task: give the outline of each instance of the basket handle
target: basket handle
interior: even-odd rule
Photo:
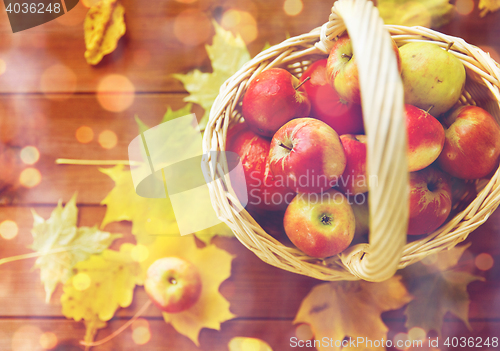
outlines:
[[[404,116],[404,98],[403,87],[390,37],[376,8],[370,0],[340,0],[335,2],[328,22],[323,25],[321,31],[321,38],[316,47],[328,54],[335,38],[347,29],[352,42],[353,50],[358,67],[364,123],[367,136],[367,173],[369,177],[369,198],[370,225],[369,244],[361,251],[355,247],[341,254],[342,261],[354,275],[362,279],[372,281],[383,281],[393,276],[398,267],[406,240],[409,211],[408,196],[408,178],[406,128]]]

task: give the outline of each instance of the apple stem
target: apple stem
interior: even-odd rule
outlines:
[[[425,112],[430,113],[430,111],[434,106],[435,105],[431,105],[427,110],[427,111]]]
[[[310,75],[309,77],[307,77],[304,81],[300,82],[301,83],[294,88],[296,90],[297,90],[306,82],[310,80],[311,79]]]
[[[122,332],[127,328],[141,316],[151,304],[153,302],[149,299],[134,316],[128,321],[118,329],[107,337],[95,342],[90,342],[80,341],[80,344],[85,346],[88,347],[92,347],[101,345],[109,341],[120,334]]]
[[[279,142],[279,146],[280,146],[290,151],[292,151],[292,148],[288,146],[281,142]]]
[[[341,55],[342,58],[346,58],[350,60],[352,57],[352,55],[344,54]]]
[[[454,44],[454,42],[450,42],[447,47],[446,50],[447,51],[451,50],[450,49]]]

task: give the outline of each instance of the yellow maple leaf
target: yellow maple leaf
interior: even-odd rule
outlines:
[[[126,29],[124,19],[124,8],[118,0],[100,0],[91,7],[88,12],[85,19],[84,24],[85,41],[86,47],[85,58],[89,64],[96,65],[102,60],[103,56],[110,53],[116,49],[118,41],[125,33]]]
[[[229,351],[273,351],[271,347],[267,343],[262,340],[254,338],[244,337],[234,337],[229,341],[228,345]]]
[[[103,168],[99,170],[106,174],[115,182],[115,186],[101,203],[107,206],[106,213],[100,228],[104,228],[107,224],[117,221],[132,221],[132,232],[136,237],[138,243],[149,244],[158,236],[165,236],[178,237],[180,234],[176,221],[171,202],[169,198],[145,198],[138,195],[135,190],[130,171],[124,169],[124,165],[119,165],[112,168]],[[207,244],[211,241],[212,237],[216,235],[230,237],[235,236],[226,224],[222,223],[216,226],[194,233],[198,238]]]
[[[500,9],[500,0],[479,0],[478,8],[481,10],[480,15],[482,17],[483,17],[489,12],[494,12]]]
[[[448,0],[378,0],[377,5],[380,15],[386,24],[413,26],[420,26],[436,28],[448,23],[454,14],[454,5],[450,4]]]
[[[139,263],[131,257],[135,245],[127,243],[120,246],[120,251],[106,250],[100,254],[91,256],[86,260],[75,264],[75,274],[63,287],[63,295],[61,296],[62,312],[65,317],[74,319],[76,321],[84,320],[87,327],[85,342],[92,342],[97,329],[105,327],[107,321],[111,319],[119,307],[128,307],[132,302],[135,285],[143,285],[142,272]]]
[[[408,289],[415,299],[409,303],[405,311],[407,316],[406,327],[410,329],[418,326],[428,332],[432,329],[440,335],[444,316],[447,312],[451,312],[460,319],[470,328],[468,317],[469,304],[470,300],[467,291],[467,285],[473,281],[485,279],[466,272],[458,270],[454,267],[464,252],[471,245],[468,244],[437,253],[423,261],[405,268],[402,272]]]
[[[199,104],[205,111],[204,115],[200,121],[199,126],[203,129],[206,125],[211,107],[219,93],[220,88],[226,80],[230,77],[247,62],[250,60],[250,55],[243,40],[239,35],[235,36],[229,31],[225,30],[214,21],[215,33],[212,45],[207,45],[206,50],[212,65],[212,73],[203,73],[196,69],[187,74],[174,74],[173,76],[181,81],[190,95],[183,99],[184,101]]]
[[[76,192],[63,208],[61,199],[49,219],[45,220],[32,209],[34,220],[32,231],[34,241],[30,247],[42,255],[35,261],[35,267],[40,269],[41,280],[44,285],[46,296],[46,302],[48,303],[55,288],[59,282],[64,283],[73,275],[72,269],[76,263],[85,260],[93,254],[99,253],[106,249],[115,239],[120,238],[122,234],[113,234],[101,231],[94,227],[76,227],[78,210],[76,206]]]
[[[346,336],[355,339],[362,338],[366,344],[357,343],[356,346],[369,350],[385,349],[370,346],[367,340],[376,341],[387,340],[386,336],[388,329],[381,319],[381,312],[400,308],[409,302],[412,298],[402,283],[400,277],[396,276],[383,282],[373,283],[364,281],[346,282],[336,282],[326,283],[315,286],[302,302],[294,321],[294,323],[305,323],[309,324],[314,335],[314,339],[319,350],[340,350],[342,341]]]
[[[202,292],[199,299],[191,308],[179,313],[163,313],[164,320],[169,323],[180,333],[190,338],[199,347],[198,335],[202,328],[207,328],[220,330],[220,323],[236,317],[229,311],[230,303],[219,293],[219,287],[221,283],[231,276],[231,263],[233,256],[214,245],[198,248],[192,235],[183,237],[158,237],[154,243],[146,246],[148,250],[147,259],[141,262],[144,274],[152,263],[160,258],[174,256],[188,260],[199,269],[202,282]]]

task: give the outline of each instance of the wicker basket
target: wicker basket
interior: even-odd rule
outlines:
[[[258,73],[272,67],[283,67],[298,76],[314,61],[327,56],[334,40],[347,29],[352,40],[359,71],[367,144],[367,161],[368,175],[378,177],[378,186],[370,186],[369,193],[370,226],[369,243],[355,245],[338,255],[325,259],[315,259],[304,254],[296,248],[287,247],[265,232],[241,205],[233,192],[227,174],[224,153],[212,153],[201,165],[216,180],[209,185],[211,200],[217,215],[229,225],[239,240],[265,262],[280,268],[326,281],[363,279],[370,281],[382,281],[391,277],[397,270],[420,260],[430,254],[453,247],[467,238],[468,234],[484,222],[500,203],[500,170],[496,172],[470,205],[431,235],[407,244],[406,239],[408,212],[406,141],[402,82],[397,70],[396,58],[391,48],[390,35],[399,46],[409,42],[422,41],[434,43],[444,48],[453,43],[450,52],[460,59],[466,67],[467,77],[466,84],[460,103],[481,106],[490,112],[498,122],[500,115],[499,103],[500,71],[498,64],[485,52],[459,38],[449,36],[426,28],[384,25],[371,1],[365,0],[340,0],[335,3],[328,22],[306,34],[291,38],[260,53],[223,84],[212,108],[203,141],[204,152],[225,150],[227,129],[241,120],[241,101],[245,90]]]

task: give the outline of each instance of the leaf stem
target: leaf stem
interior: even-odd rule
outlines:
[[[134,316],[118,329],[114,332],[105,338],[98,341],[92,342],[90,342],[80,341],[80,344],[85,346],[88,347],[92,347],[101,345],[109,341],[120,334],[122,332],[127,328],[136,320],[142,315],[151,304],[151,300],[148,300]]]
[[[88,165],[95,166],[118,165],[125,165],[130,166],[141,165],[142,163],[137,161],[121,160],[86,160],[70,159],[58,158],[55,162],[56,164],[73,165]]]
[[[52,254],[69,251],[72,249],[64,248],[56,248],[58,249],[54,249],[47,252],[36,252],[9,257],[0,259],[0,266],[4,264],[20,260],[32,258],[39,257],[47,255]]]

